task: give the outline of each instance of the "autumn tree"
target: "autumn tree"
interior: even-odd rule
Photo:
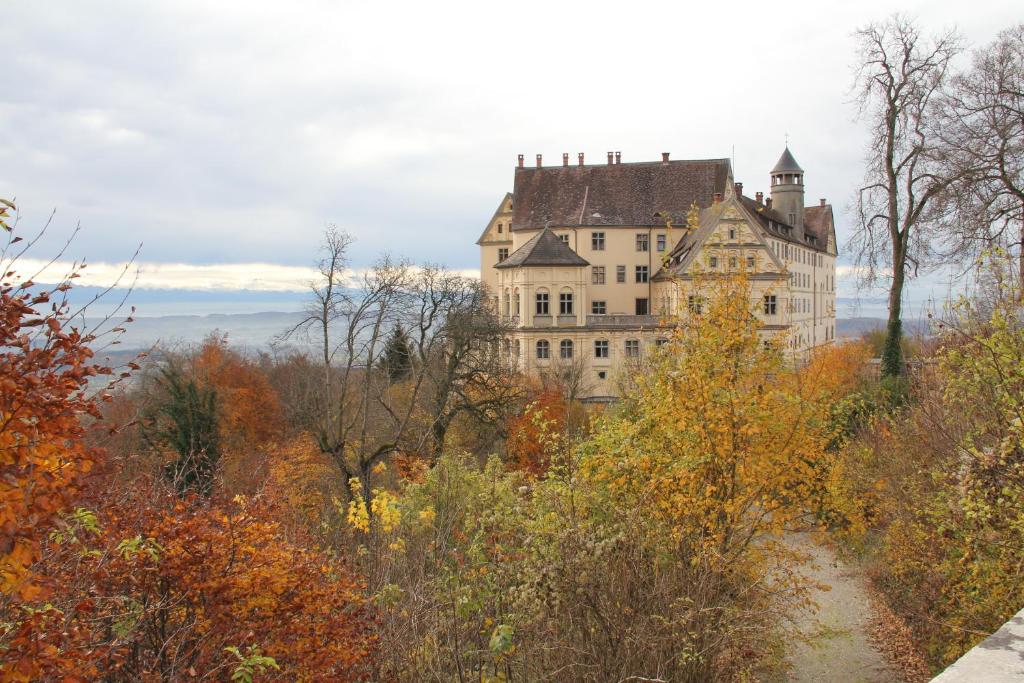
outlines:
[[[533,400],[528,403],[523,411],[510,419],[507,431],[506,450],[509,466],[535,477],[545,473],[557,451],[557,445],[566,428],[567,412],[566,400],[558,389],[548,389],[539,392]]]
[[[896,377],[903,372],[900,342],[902,335],[902,299],[905,282],[936,262],[933,236],[950,209],[942,197],[965,170],[959,168],[950,175],[942,164],[945,151],[934,125],[943,88],[947,85],[950,62],[959,52],[959,39],[952,31],[931,38],[924,36],[912,20],[896,14],[884,22],[869,24],[855,32],[859,47],[856,86],[861,105],[860,114],[870,127],[864,183],[857,195],[858,226],[850,242],[864,282],[872,283],[883,277],[889,278],[887,340],[882,359],[882,375]]]
[[[81,477],[91,469],[96,454],[83,444],[83,418],[99,418],[99,403],[109,395],[104,390],[89,390],[91,381],[98,381],[97,389],[102,389],[113,369],[95,361],[93,346],[102,343],[102,332],[73,321],[83,311],[72,307],[67,295],[84,265],[76,265],[52,287],[36,286],[29,275],[18,273],[19,260],[39,237],[26,241],[16,233],[17,221],[9,216],[15,205],[5,199],[0,206],[0,228],[6,241],[0,253],[0,470],[0,589],[8,602],[39,595],[42,586],[30,569],[39,556],[39,541],[59,522],[59,515],[67,509]]]
[[[275,390],[271,385],[265,368],[239,350],[230,348],[228,336],[214,333],[207,337],[198,348],[186,353],[181,360],[184,369],[204,386],[211,388],[217,393],[219,436],[226,449],[249,450],[264,446],[280,438],[283,422],[280,401]]]

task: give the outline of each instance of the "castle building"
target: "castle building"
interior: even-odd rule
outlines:
[[[773,338],[796,356],[835,339],[835,262],[837,251],[832,207],[823,199],[812,207],[805,204],[804,172],[787,147],[770,174],[770,194],[748,197],[734,179],[729,159],[670,160],[667,152],[656,162],[622,163],[620,153],[608,153],[607,163],[586,166],[582,153],[574,165],[564,153],[561,166],[543,166],[540,154],[529,168],[520,154],[512,193],[505,195],[477,243],[481,251],[481,276],[498,311],[513,327],[504,349],[524,371],[536,373],[572,366],[580,376],[585,398],[598,401],[616,397],[617,373],[667,337],[666,320],[701,313],[703,293],[717,278],[738,270],[747,273],[763,336]]]

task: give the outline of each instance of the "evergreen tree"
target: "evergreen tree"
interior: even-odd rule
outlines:
[[[218,433],[217,400],[215,389],[208,387],[200,387],[194,378],[186,379],[179,369],[172,365],[161,369],[157,382],[164,395],[147,417],[146,440],[155,446],[170,446],[179,456],[165,467],[165,472],[181,494],[192,489],[207,495],[212,489],[213,477],[221,454]]]
[[[400,381],[408,376],[412,368],[412,349],[407,335],[401,325],[396,325],[386,343],[380,363],[381,368],[385,371],[392,382]]]

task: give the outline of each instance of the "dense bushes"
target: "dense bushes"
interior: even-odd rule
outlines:
[[[869,557],[876,580],[898,613],[905,617],[933,665],[938,668],[954,660],[1024,606],[1024,421],[1024,324],[1016,291],[1006,291],[993,303],[962,302],[942,326],[941,347],[914,375],[906,405],[874,414],[843,450],[843,459],[855,495],[872,531],[855,539]]]
[[[379,491],[375,517],[360,517],[358,505],[348,508],[360,559],[381,611],[381,650],[386,670],[401,680],[430,680],[461,675],[468,679],[602,681],[640,676],[675,681],[734,680],[770,669],[783,637],[785,616],[804,605],[805,586],[794,570],[801,558],[778,537],[792,526],[814,522],[814,508],[832,505],[829,455],[824,451],[833,431],[829,407],[848,381],[824,358],[800,373],[787,369],[780,352],[760,339],[744,282],[728,284],[702,317],[685,322],[666,349],[651,359],[635,394],[593,426],[593,435],[576,444],[567,438],[558,419],[535,405],[527,415],[531,464],[522,472],[493,457],[481,471],[472,458],[446,455],[417,483],[406,484],[397,495]],[[547,464],[545,476],[538,477],[535,462]]]

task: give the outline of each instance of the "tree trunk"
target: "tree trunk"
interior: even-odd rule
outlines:
[[[881,358],[881,374],[883,378],[900,376],[903,372],[901,302],[905,276],[904,274],[905,266],[903,260],[894,259],[894,266],[893,279],[890,287],[888,305],[888,316],[885,342]]]

